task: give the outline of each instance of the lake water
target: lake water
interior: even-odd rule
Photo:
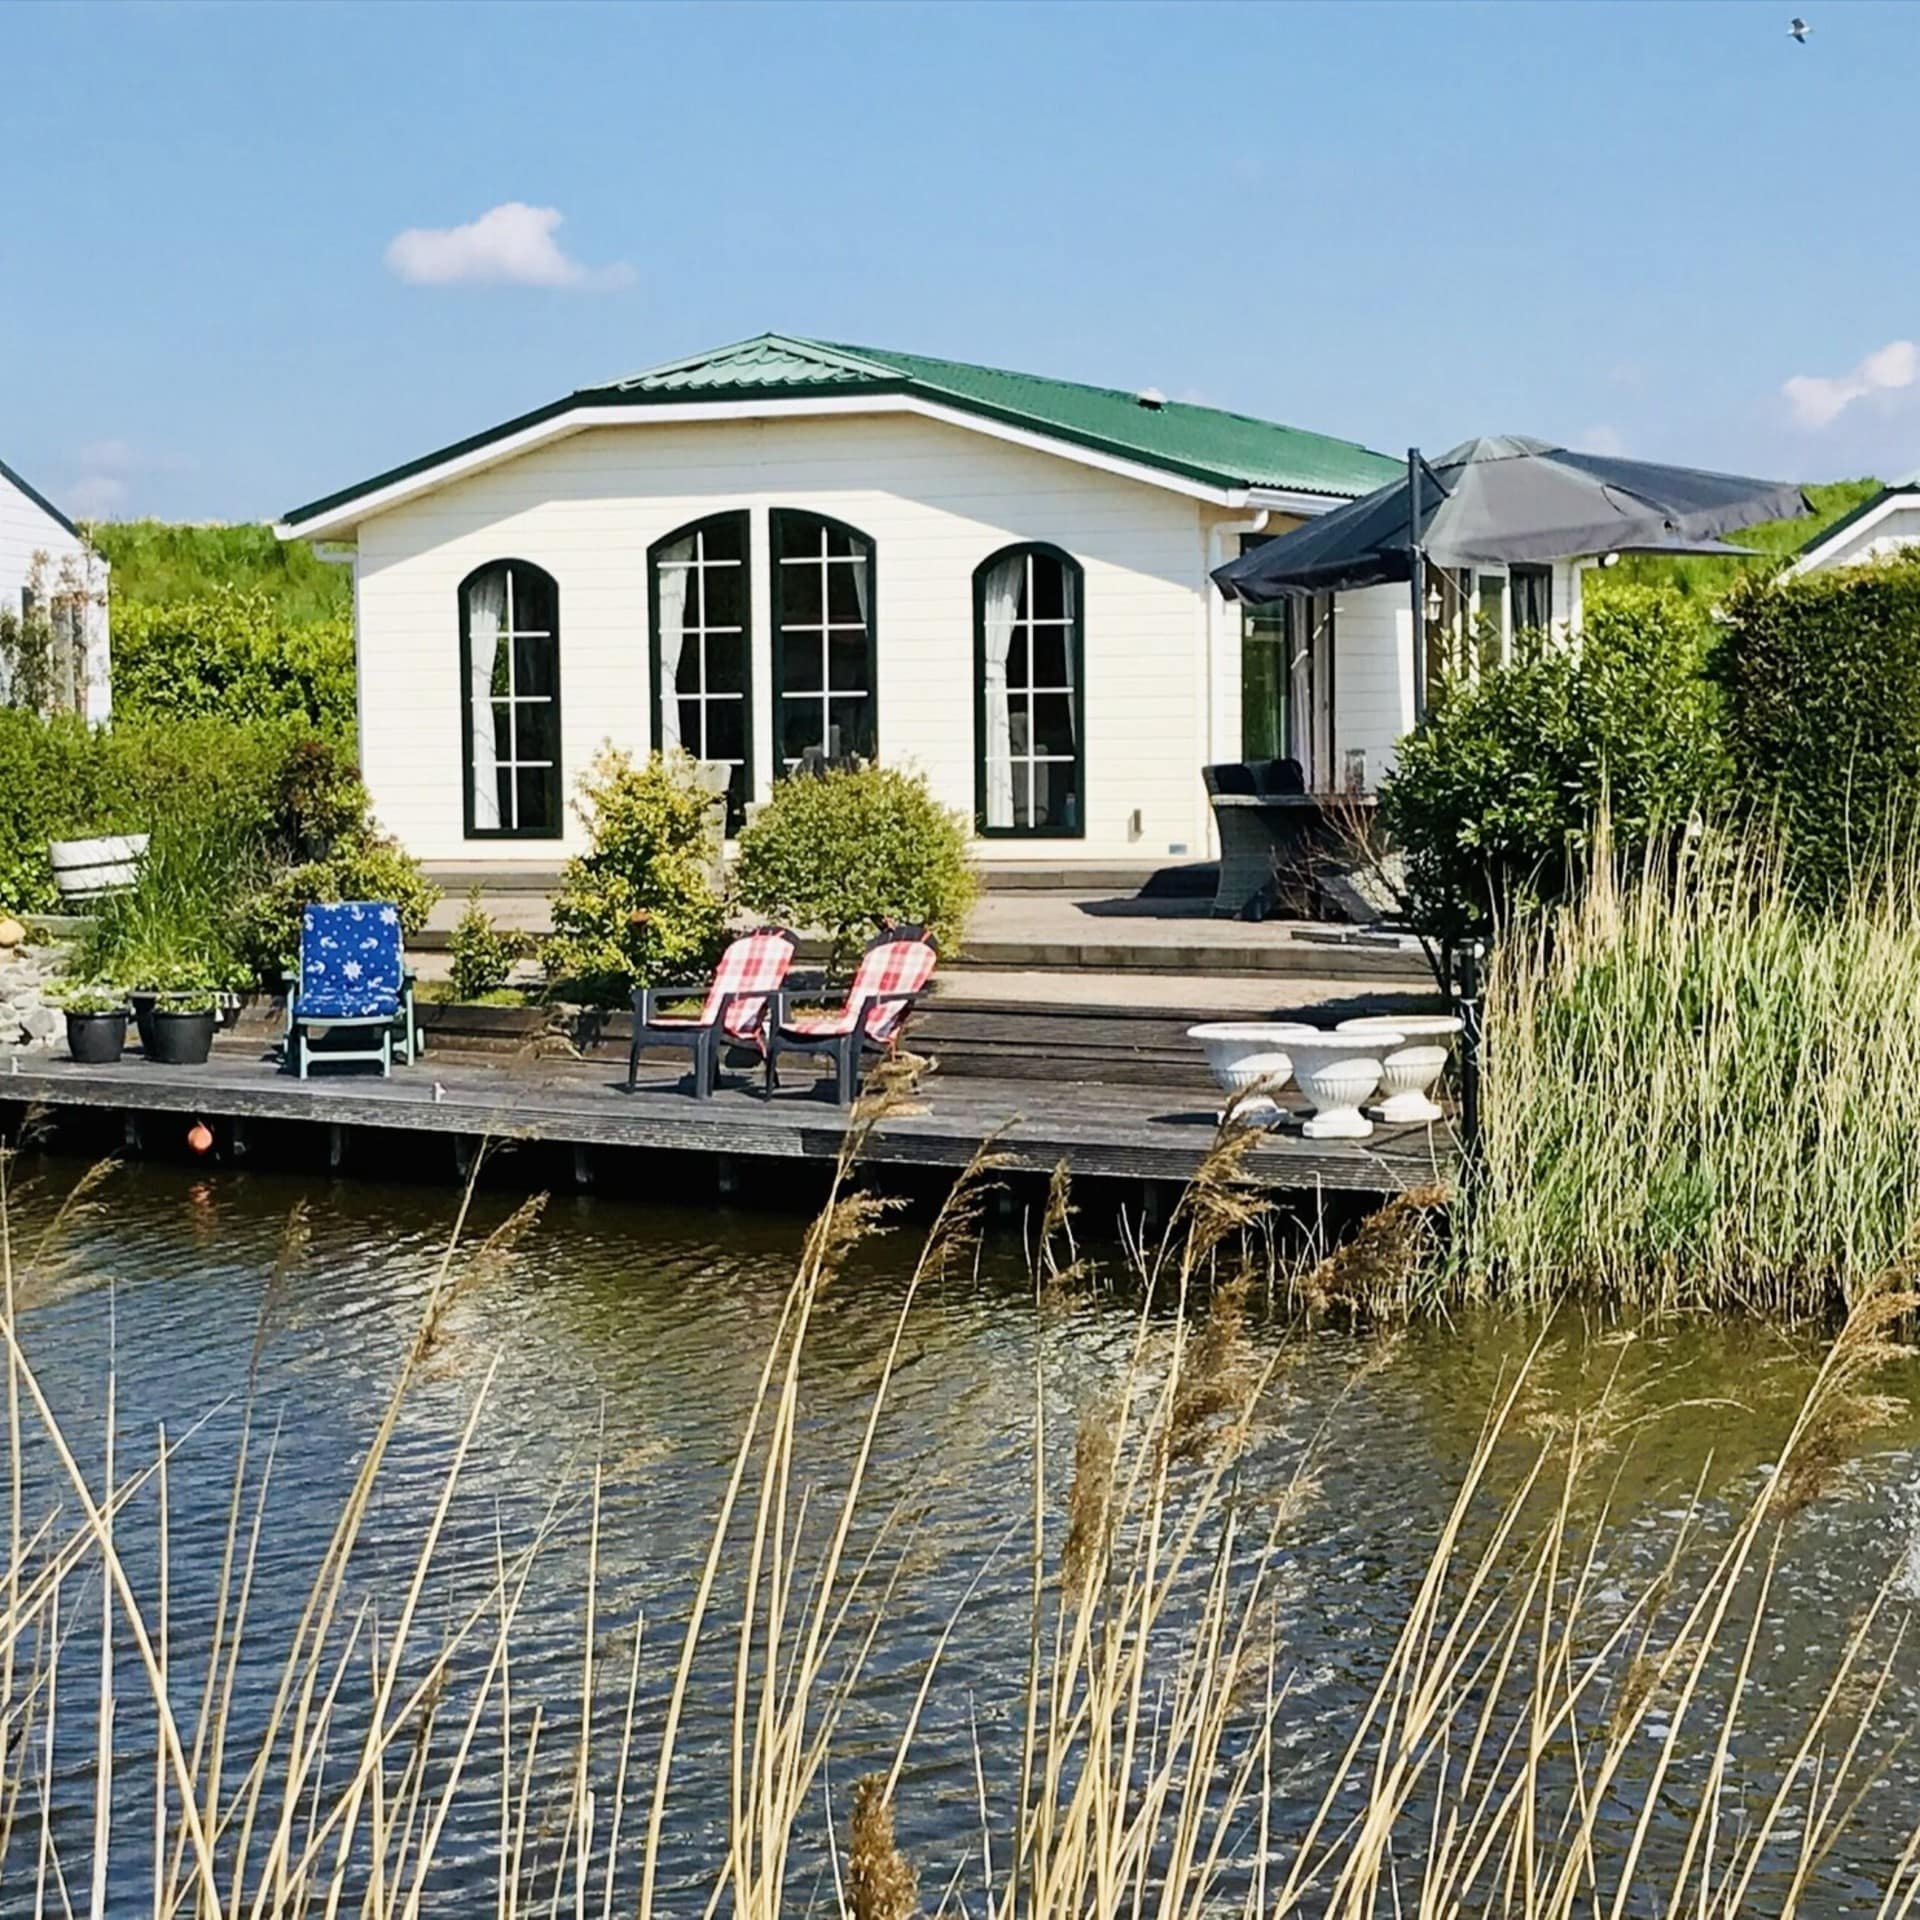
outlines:
[[[464,1297],[404,1411],[349,1586],[379,1602],[363,1630],[390,1633],[405,1574],[482,1384],[487,1398],[415,1632],[432,1645],[543,1523],[556,1531],[531,1576],[515,1637],[513,1711],[547,1715],[553,1765],[565,1768],[577,1739],[587,1507],[595,1461],[602,1471],[596,1724],[618,1733],[635,1617],[644,1613],[636,1773],[645,1777],[687,1605],[800,1244],[801,1221],[628,1201],[557,1196],[512,1254]],[[190,1729],[197,1710],[250,1365],[257,1365],[254,1464],[274,1453],[232,1720],[234,1752],[261,1723],[314,1570],[426,1304],[458,1202],[450,1193],[152,1166],[118,1171],[65,1230],[22,1315],[23,1344],[79,1458],[99,1483],[111,1362],[122,1474],[152,1459],[159,1427],[180,1445],[169,1472],[169,1625],[175,1711]],[[996,1782],[1018,1727],[1031,1597],[1025,1533],[1038,1414],[1056,1523],[1079,1410],[1112,1389],[1139,1329],[1139,1295],[1124,1288],[1035,1303],[1014,1222],[998,1222],[977,1265],[932,1284],[910,1318],[865,1511],[902,1513],[913,1538],[827,1769],[838,1807],[854,1776],[886,1761],[934,1640],[960,1608],[899,1792],[902,1840],[920,1863],[928,1908],[979,1834],[976,1758]],[[1338,1747],[1386,1658],[1487,1413],[1541,1329],[1492,1314],[1383,1341],[1256,1317],[1255,1348],[1282,1361],[1247,1471],[1281,1483],[1310,1455],[1317,1489],[1282,1541],[1280,1623],[1291,1692],[1279,1748],[1303,1781]],[[1716,1320],[1636,1332],[1567,1314],[1550,1333],[1527,1402],[1534,1425],[1592,1403],[1610,1377],[1640,1420],[1604,1482],[1614,1508],[1596,1591],[1625,1593],[1656,1574],[1696,1483],[1704,1540],[1718,1540],[1771,1461],[1816,1357],[1810,1337]],[[1902,1413],[1790,1532],[1735,1751],[1734,1776],[1765,1775],[1799,1733],[1848,1626],[1891,1575],[1893,1619],[1919,1587],[1920,1425]],[[804,1377],[798,1455],[826,1499],[858,1442],[917,1236],[906,1228],[862,1247],[823,1301]],[[689,1698],[662,1910],[696,1912],[723,1834],[732,1643],[703,1654]],[[97,1585],[69,1599],[50,1832],[79,1911],[93,1816],[86,1766],[97,1718]],[[147,1912],[154,1732],[125,1633],[118,1639],[113,1911]],[[1920,1772],[1899,1753],[1869,1792],[1862,1845],[1827,1871],[1827,1912],[1883,1881],[1920,1811]],[[457,1913],[488,1888],[502,1795],[484,1756],[440,1846],[433,1885]],[[36,1758],[13,1824],[0,1907],[23,1912],[41,1844]],[[24,1260],[77,1167],[27,1160],[12,1229]],[[150,1494],[120,1521],[130,1571],[154,1606],[158,1575]],[[25,1447],[28,1525],[73,1497],[43,1441]],[[1894,1660],[1886,1722],[1904,1728],[1920,1709],[1920,1674],[1904,1655]],[[290,1211],[305,1202],[310,1241],[261,1316]],[[510,1197],[482,1192],[468,1230],[474,1245],[513,1209]],[[1276,1790],[1275,1830],[1299,1826],[1312,1809],[1306,1788]],[[795,1908],[832,1897],[817,1856],[794,1879]]]

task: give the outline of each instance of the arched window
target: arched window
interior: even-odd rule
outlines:
[[[466,836],[559,838],[564,828],[560,734],[558,584],[544,570],[518,559],[489,563],[468,576],[459,589]]]
[[[830,764],[851,758],[872,759],[877,751],[873,541],[855,529],[809,512],[777,509],[770,515],[776,774],[788,772],[814,755]]]
[[[651,678],[657,742],[663,751],[679,748],[701,760],[722,763],[730,769],[727,796],[727,831],[738,831],[749,794],[751,752],[749,522],[746,512],[726,512],[680,529],[650,548]]]
[[[984,834],[1077,837],[1084,835],[1084,764],[1083,577],[1081,567],[1061,550],[1041,544],[1006,548],[985,561],[975,572],[976,808],[978,829]]]

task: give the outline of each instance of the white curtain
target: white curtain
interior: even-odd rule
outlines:
[[[1015,824],[1014,815],[1008,668],[1011,640],[1025,577],[1026,555],[1013,555],[1003,561],[989,573],[984,584],[984,639],[983,684],[986,735],[985,746],[986,825],[991,828],[1010,828]]]
[[[694,535],[663,549],[658,560],[660,683],[659,746],[664,753],[682,747],[679,712],[678,677],[684,639],[685,613],[690,572],[685,562],[693,560],[695,549]]]
[[[1286,602],[1286,625],[1288,688],[1288,755],[1298,764],[1306,791],[1318,791],[1314,747],[1316,727],[1314,709],[1315,676],[1314,659],[1316,601],[1310,597],[1290,596]]]
[[[868,560],[856,541],[856,554],[851,570],[860,620],[866,629],[867,657],[871,658],[872,646],[869,594]],[[830,750],[836,746],[843,752],[855,751],[855,743],[834,741],[829,709],[828,733]],[[830,683],[831,648],[829,644],[825,650],[828,678]],[[868,683],[865,696],[869,702],[872,698],[872,686]],[[868,730],[862,727],[858,737],[864,740]],[[869,677],[863,673],[863,681]]]
[[[476,831],[501,827],[499,804],[492,688],[506,598],[506,574],[504,568],[490,568],[470,582],[467,591],[469,650],[469,688],[472,752],[470,773],[473,823]]]
[[[1076,578],[1072,569],[1063,565],[1060,569],[1062,584],[1062,610],[1067,624],[1062,630],[1063,684],[1069,692],[1068,713],[1069,736],[1077,746],[1077,691],[1075,679],[1076,666],[1073,645],[1076,611]]]

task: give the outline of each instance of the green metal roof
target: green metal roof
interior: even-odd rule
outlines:
[[[1353,443],[1205,406],[1176,402],[1145,403],[1135,394],[949,360],[768,333],[573,394],[349,488],[294,509],[284,517],[289,526],[327,514],[364,496],[575,408],[814,396],[826,391],[853,394],[906,394],[1226,490],[1265,488],[1351,499],[1395,479],[1401,463]]]

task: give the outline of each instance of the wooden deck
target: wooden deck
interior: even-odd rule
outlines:
[[[735,1083],[701,1104],[679,1089],[671,1068],[642,1070],[642,1088],[630,1096],[620,1082],[624,1061],[521,1061],[505,1064],[433,1054],[384,1080],[361,1069],[333,1069],[302,1083],[288,1075],[252,1040],[235,1036],[202,1068],[150,1065],[135,1053],[111,1066],[87,1067],[42,1055],[0,1056],[0,1109],[87,1109],[128,1115],[180,1115],[220,1123],[302,1123],[323,1128],[443,1135],[468,1142],[491,1136],[604,1149],[664,1150],[792,1161],[830,1161],[840,1152],[847,1116],[805,1081],[768,1102]],[[1064,1158],[1078,1177],[1181,1182],[1191,1176],[1215,1135],[1215,1102],[1192,1085],[1144,1086],[1005,1080],[976,1075],[943,1079],[936,1073],[925,1082],[912,1111],[889,1117],[870,1142],[866,1157],[877,1164],[959,1169],[987,1134],[1006,1128],[1004,1146],[1018,1168],[1044,1174]],[[1381,1129],[1367,1142],[1314,1142],[1301,1137],[1296,1121],[1271,1131],[1247,1162],[1250,1174],[1274,1190],[1386,1196],[1452,1173],[1457,1148],[1447,1127]]]

